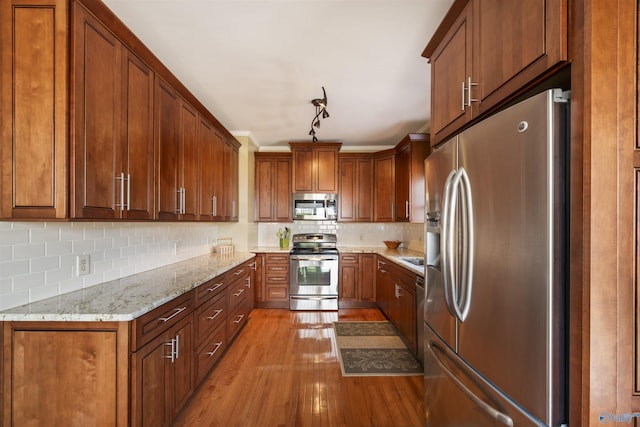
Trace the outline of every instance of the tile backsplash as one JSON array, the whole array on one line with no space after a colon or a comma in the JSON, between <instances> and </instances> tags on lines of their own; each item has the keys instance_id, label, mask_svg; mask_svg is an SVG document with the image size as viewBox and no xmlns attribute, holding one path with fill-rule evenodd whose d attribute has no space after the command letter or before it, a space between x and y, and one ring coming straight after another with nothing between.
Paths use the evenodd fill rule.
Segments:
<instances>
[{"instance_id":1,"label":"tile backsplash","mask_svg":"<svg viewBox=\"0 0 640 427\"><path fill-rule=\"evenodd\" d=\"M210 252L218 237L218 224L178 223L143 223L121 222L114 223L44 222L0 222L0 310L47 298L166 265ZM77 256L82 254L90 255L89 274L77 276Z\"/></svg>"},{"instance_id":2,"label":"tile backsplash","mask_svg":"<svg viewBox=\"0 0 640 427\"><path fill-rule=\"evenodd\" d=\"M236 250L245 250L254 246L278 246L277 230L287 225L294 233L324 232L337 234L339 246L384 247L382 240L402 240L404 247L422 251L422 224L380 223L340 223L333 221L297 221L293 223L209 223L63 222L0 222L0 310L48 298L209 253L219 238L232 237ZM77 259L78 255L90 255L89 274L77 277Z\"/></svg>"},{"instance_id":3,"label":"tile backsplash","mask_svg":"<svg viewBox=\"0 0 640 427\"><path fill-rule=\"evenodd\" d=\"M338 246L351 247L384 247L383 240L399 240L403 242L402 246L423 252L423 224L395 223L344 223L333 221L295 221L291 223L259 223L258 240L260 246L278 246L278 238L276 234L280 228L287 226L292 230L292 234L305 233L332 233L337 234Z\"/></svg>"}]
</instances>

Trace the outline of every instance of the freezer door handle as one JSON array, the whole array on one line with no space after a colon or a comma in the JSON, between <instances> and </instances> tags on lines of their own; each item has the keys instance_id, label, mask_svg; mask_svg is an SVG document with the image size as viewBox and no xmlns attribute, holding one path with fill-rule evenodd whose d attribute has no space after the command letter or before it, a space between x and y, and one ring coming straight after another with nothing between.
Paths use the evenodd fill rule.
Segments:
<instances>
[{"instance_id":1,"label":"freezer door handle","mask_svg":"<svg viewBox=\"0 0 640 427\"><path fill-rule=\"evenodd\" d=\"M430 340L428 347L434 358L440 367L450 380L472 401L482 410L497 421L509 427L513 427L514 423L512 418L494 408L477 396L459 379L451 371L442 360L438 353L440 353L451 362L457 365L458 368L464 372L466 369L448 356L445 350L440 347L436 342Z\"/></svg>"}]
</instances>

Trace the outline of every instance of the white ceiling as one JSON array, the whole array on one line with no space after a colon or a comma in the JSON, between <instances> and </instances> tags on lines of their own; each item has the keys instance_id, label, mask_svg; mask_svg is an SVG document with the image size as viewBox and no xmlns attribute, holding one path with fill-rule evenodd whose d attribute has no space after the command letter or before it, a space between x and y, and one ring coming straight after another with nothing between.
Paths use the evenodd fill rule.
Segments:
<instances>
[{"instance_id":1,"label":"white ceiling","mask_svg":"<svg viewBox=\"0 0 640 427\"><path fill-rule=\"evenodd\" d=\"M343 150L396 145L406 134L424 129L430 117L430 65L420 54L454 0L103 0L115 13L217 118L231 133L249 136L262 149L286 147L288 141L312 141L308 133L316 110L310 100L322 97L322 85L327 90L329 118L322 120L316 136L322 141L343 141Z\"/></svg>"}]
</instances>

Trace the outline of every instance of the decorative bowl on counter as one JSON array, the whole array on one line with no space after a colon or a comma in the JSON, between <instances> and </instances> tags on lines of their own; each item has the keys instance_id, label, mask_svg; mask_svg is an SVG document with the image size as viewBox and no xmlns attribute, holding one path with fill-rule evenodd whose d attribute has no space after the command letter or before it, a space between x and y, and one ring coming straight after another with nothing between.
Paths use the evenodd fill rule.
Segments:
<instances>
[{"instance_id":1,"label":"decorative bowl on counter","mask_svg":"<svg viewBox=\"0 0 640 427\"><path fill-rule=\"evenodd\" d=\"M386 241L386 240L382 242L386 245L387 248L392 249L396 249L401 243L401 241L396 240Z\"/></svg>"}]
</instances>

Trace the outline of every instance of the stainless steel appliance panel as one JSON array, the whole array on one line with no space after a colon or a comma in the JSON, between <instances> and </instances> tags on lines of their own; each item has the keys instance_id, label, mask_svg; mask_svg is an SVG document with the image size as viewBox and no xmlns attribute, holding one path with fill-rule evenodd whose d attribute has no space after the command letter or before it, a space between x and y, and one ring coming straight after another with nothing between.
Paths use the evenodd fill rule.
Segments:
<instances>
[{"instance_id":1,"label":"stainless steel appliance panel","mask_svg":"<svg viewBox=\"0 0 640 427\"><path fill-rule=\"evenodd\" d=\"M441 242L444 191L445 183L448 177L457 167L457 138L453 138L431 153L425 163L426 214L425 223L425 277L426 297L424 309L424 317L426 322L430 324L437 334L453 349L457 349L456 321L449 309L445 297L445 292L441 269L440 240Z\"/></svg>"},{"instance_id":2,"label":"stainless steel appliance panel","mask_svg":"<svg viewBox=\"0 0 640 427\"><path fill-rule=\"evenodd\" d=\"M474 236L471 308L465 321L459 324L458 354L486 378L541 420L551 423L551 416L548 412L557 397L553 395L554 370L550 358L555 348L554 323L560 314L559 301L553 301L554 287L562 285L555 280L553 262L559 243L554 235L554 191L558 190L552 165L558 153L555 147L559 125L553 122L555 106L551 92L545 92L503 111L460 134L458 167L465 169L469 178L473 203Z\"/></svg>"},{"instance_id":3,"label":"stainless steel appliance panel","mask_svg":"<svg viewBox=\"0 0 640 427\"><path fill-rule=\"evenodd\" d=\"M429 326L425 324L425 410L427 427L494 427L498 426L539 427L545 425L530 417L509 399L493 387L480 376L441 340Z\"/></svg>"}]
</instances>

